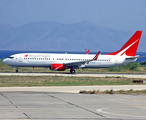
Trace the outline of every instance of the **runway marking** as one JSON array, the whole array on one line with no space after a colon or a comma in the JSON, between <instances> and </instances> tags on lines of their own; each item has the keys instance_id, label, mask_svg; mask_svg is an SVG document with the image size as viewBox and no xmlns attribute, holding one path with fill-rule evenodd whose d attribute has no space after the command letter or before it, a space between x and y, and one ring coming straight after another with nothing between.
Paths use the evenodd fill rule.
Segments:
<instances>
[{"instance_id":1,"label":"runway marking","mask_svg":"<svg viewBox=\"0 0 146 120\"><path fill-rule=\"evenodd\" d=\"M103 111L105 109L110 109L110 107L106 107L108 108L104 108L98 109L95 111L107 114L111 114L115 115L124 116L137 117L145 118L145 116L138 116L132 115L120 114L114 113Z\"/></svg>"},{"instance_id":2,"label":"runway marking","mask_svg":"<svg viewBox=\"0 0 146 120\"><path fill-rule=\"evenodd\" d=\"M146 109L146 107L136 106L137 107L142 109Z\"/></svg>"},{"instance_id":3,"label":"runway marking","mask_svg":"<svg viewBox=\"0 0 146 120\"><path fill-rule=\"evenodd\" d=\"M146 101L145 101L138 99L132 99L132 100L141 102L146 103Z\"/></svg>"},{"instance_id":4,"label":"runway marking","mask_svg":"<svg viewBox=\"0 0 146 120\"><path fill-rule=\"evenodd\" d=\"M26 113L19 109L17 105L16 105L9 99L4 95L1 93L0 94L0 95L4 97L6 100L10 102L10 104L11 104L17 108L15 109L17 109L22 112L22 114L28 118L29 119L31 119Z\"/></svg>"},{"instance_id":5,"label":"runway marking","mask_svg":"<svg viewBox=\"0 0 146 120\"><path fill-rule=\"evenodd\" d=\"M103 118L107 118L106 117L93 111L87 109L82 107L70 102L64 100L49 94L46 94L46 95L58 100L59 100L73 106L81 109L94 114Z\"/></svg>"}]
</instances>

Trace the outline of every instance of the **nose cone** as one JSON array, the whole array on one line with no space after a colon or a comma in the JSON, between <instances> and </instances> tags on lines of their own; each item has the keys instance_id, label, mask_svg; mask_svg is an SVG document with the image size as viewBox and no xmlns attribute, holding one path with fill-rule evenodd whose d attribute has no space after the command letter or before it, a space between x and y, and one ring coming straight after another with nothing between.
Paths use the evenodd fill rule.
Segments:
<instances>
[{"instance_id":1,"label":"nose cone","mask_svg":"<svg viewBox=\"0 0 146 120\"><path fill-rule=\"evenodd\" d=\"M7 62L7 58L2 61L2 62L6 64Z\"/></svg>"}]
</instances>

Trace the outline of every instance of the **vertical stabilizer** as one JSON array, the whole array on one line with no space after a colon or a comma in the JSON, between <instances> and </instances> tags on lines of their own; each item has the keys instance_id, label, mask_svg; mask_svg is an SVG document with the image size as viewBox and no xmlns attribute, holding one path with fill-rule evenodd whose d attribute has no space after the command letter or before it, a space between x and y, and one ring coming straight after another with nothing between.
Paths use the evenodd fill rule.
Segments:
<instances>
[{"instance_id":1,"label":"vertical stabilizer","mask_svg":"<svg viewBox=\"0 0 146 120\"><path fill-rule=\"evenodd\" d=\"M136 31L135 33L128 41L120 50L112 53L106 54L109 55L117 55L121 56L125 54L125 55L130 56L135 56L136 54L136 53L139 43L142 32L143 31Z\"/></svg>"}]
</instances>

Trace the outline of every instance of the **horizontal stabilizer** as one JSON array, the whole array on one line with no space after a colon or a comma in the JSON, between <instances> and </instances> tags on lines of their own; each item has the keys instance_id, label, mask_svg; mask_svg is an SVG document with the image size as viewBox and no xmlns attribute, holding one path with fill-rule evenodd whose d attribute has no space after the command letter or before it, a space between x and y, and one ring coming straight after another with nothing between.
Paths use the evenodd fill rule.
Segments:
<instances>
[{"instance_id":1,"label":"horizontal stabilizer","mask_svg":"<svg viewBox=\"0 0 146 120\"><path fill-rule=\"evenodd\" d=\"M125 58L128 59L137 58L141 58L146 56L141 56L137 55L137 56Z\"/></svg>"}]
</instances>

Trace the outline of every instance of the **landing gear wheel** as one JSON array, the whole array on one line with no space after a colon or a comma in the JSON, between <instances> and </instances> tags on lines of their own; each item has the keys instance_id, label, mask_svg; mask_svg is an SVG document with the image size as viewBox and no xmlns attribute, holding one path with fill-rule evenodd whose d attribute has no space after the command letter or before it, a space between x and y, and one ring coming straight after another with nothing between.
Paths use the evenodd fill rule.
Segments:
<instances>
[{"instance_id":1,"label":"landing gear wheel","mask_svg":"<svg viewBox=\"0 0 146 120\"><path fill-rule=\"evenodd\" d=\"M16 73L18 73L18 70L16 68Z\"/></svg>"},{"instance_id":2,"label":"landing gear wheel","mask_svg":"<svg viewBox=\"0 0 146 120\"><path fill-rule=\"evenodd\" d=\"M74 74L75 72L76 71L71 69L70 72L70 73Z\"/></svg>"}]
</instances>

